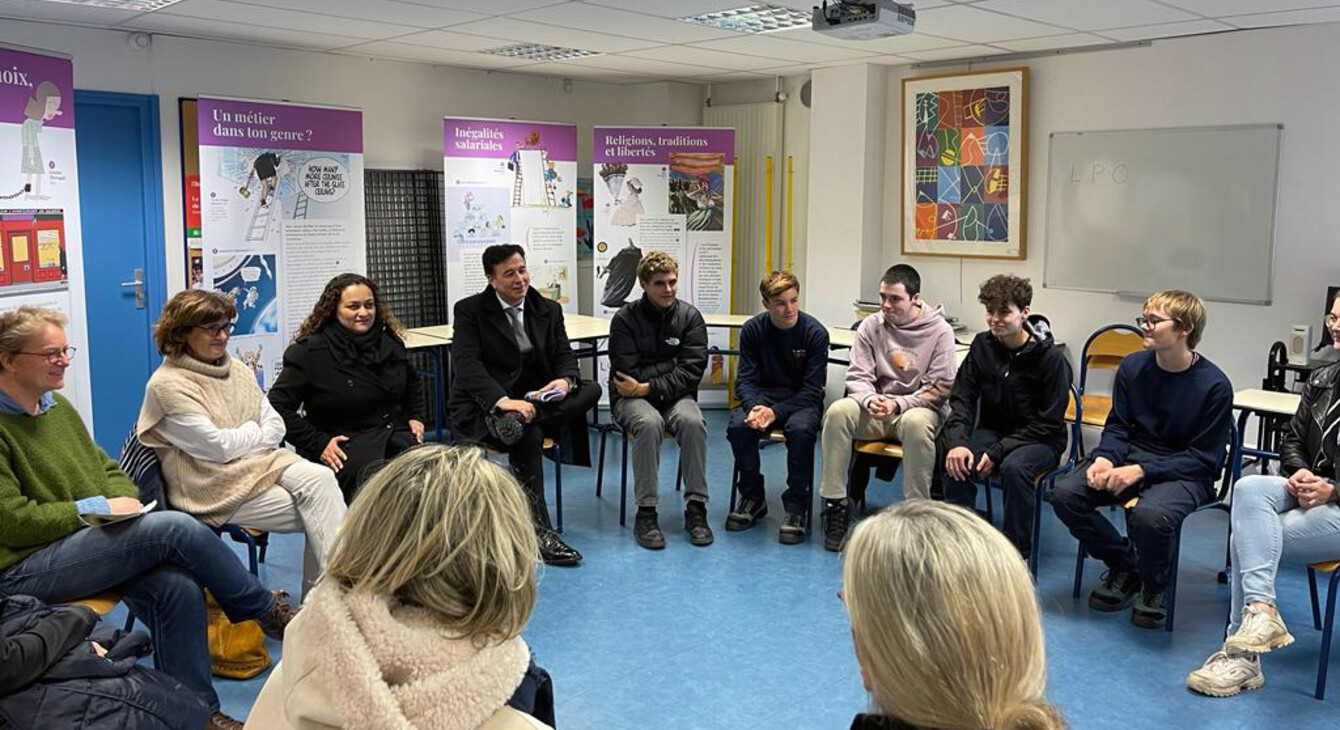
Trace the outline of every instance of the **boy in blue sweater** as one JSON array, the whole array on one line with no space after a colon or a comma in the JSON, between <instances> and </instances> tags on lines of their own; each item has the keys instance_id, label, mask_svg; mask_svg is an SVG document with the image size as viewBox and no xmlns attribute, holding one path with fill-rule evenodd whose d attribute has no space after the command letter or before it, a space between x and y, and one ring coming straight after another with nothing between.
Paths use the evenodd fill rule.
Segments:
<instances>
[{"instance_id":1,"label":"boy in blue sweater","mask_svg":"<svg viewBox=\"0 0 1340 730\"><path fill-rule=\"evenodd\" d=\"M1108 568L1100 585L1088 597L1091 608L1110 613L1135 603L1131 622L1143 628L1159 628L1166 621L1166 591L1177 528L1188 514L1214 499L1214 484L1222 465L1229 436L1233 394L1230 382L1220 369L1194 350L1204 331L1206 319L1204 304L1197 296L1173 289L1150 295L1137 322L1142 329L1144 351L1127 356L1116 373L1112 406L1098 448L1071 473L1058 479L1052 494L1052 506L1088 554L1103 561ZM1140 501L1128 514L1128 538L1122 537L1097 508L1126 503L1137 495Z\"/></svg>"},{"instance_id":2,"label":"boy in blue sweater","mask_svg":"<svg viewBox=\"0 0 1340 730\"><path fill-rule=\"evenodd\" d=\"M803 543L807 532L805 518L811 505L815 448L822 421L829 337L826 327L799 309L800 283L791 272L773 271L759 283L765 311L746 322L739 337L740 356L736 384L737 409L733 410L727 433L735 458L741 501L725 521L728 532L746 530L768 514L759 455L760 439L776 428L786 435L788 487L781 497L786 513L780 526L779 541L784 544Z\"/></svg>"}]
</instances>

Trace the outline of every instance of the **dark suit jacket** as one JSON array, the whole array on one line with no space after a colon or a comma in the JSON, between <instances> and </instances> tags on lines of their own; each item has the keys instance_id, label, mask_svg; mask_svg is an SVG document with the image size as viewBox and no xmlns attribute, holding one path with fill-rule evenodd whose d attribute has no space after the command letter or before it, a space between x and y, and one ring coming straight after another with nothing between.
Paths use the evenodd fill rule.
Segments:
<instances>
[{"instance_id":1,"label":"dark suit jacket","mask_svg":"<svg viewBox=\"0 0 1340 730\"><path fill-rule=\"evenodd\" d=\"M286 438L303 457L316 462L332 436L356 437L361 434L378 434L372 441L382 441L401 431L408 433L410 419L422 421L422 385L418 372L402 350L381 366L398 370L395 389L387 389L369 368L361 366L346 367L337 363L324 333L317 332L296 340L284 353L283 369L269 393L270 402L284 419L287 431Z\"/></svg>"},{"instance_id":2,"label":"dark suit jacket","mask_svg":"<svg viewBox=\"0 0 1340 730\"><path fill-rule=\"evenodd\" d=\"M480 293L458 301L454 307L451 363L453 380L449 405L453 436L478 441L487 433L484 417L502 397L521 398L525 392L518 392L523 366L523 358L512 331L511 322L493 289L489 287ZM537 372L527 374L527 381L541 385L564 376L579 381L578 365L566 333L561 306L530 288L525 296L523 322L535 350L533 354L538 362Z\"/></svg>"}]
</instances>

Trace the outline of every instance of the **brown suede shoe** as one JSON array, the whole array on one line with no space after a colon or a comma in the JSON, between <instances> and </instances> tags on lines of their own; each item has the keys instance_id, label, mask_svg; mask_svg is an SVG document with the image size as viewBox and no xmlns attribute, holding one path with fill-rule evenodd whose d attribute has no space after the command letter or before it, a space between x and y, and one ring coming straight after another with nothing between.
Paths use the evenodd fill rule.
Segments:
<instances>
[{"instance_id":1,"label":"brown suede shoe","mask_svg":"<svg viewBox=\"0 0 1340 730\"><path fill-rule=\"evenodd\" d=\"M211 717L205 726L205 730L243 730L245 724L221 712L215 712Z\"/></svg>"},{"instance_id":2,"label":"brown suede shoe","mask_svg":"<svg viewBox=\"0 0 1340 730\"><path fill-rule=\"evenodd\" d=\"M289 595L286 591L272 590L275 600L274 605L263 614L255 619L259 624L267 637L282 642L285 630L287 626L297 614L299 609L293 608L289 600Z\"/></svg>"}]
</instances>

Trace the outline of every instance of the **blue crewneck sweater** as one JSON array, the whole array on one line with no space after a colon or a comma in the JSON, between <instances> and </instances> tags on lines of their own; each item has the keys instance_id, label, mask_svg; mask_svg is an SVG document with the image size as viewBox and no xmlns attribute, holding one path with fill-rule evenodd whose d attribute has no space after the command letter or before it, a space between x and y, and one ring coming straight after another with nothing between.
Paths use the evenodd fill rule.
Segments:
<instances>
[{"instance_id":1,"label":"blue crewneck sweater","mask_svg":"<svg viewBox=\"0 0 1340 730\"><path fill-rule=\"evenodd\" d=\"M783 330L773 325L767 313L758 314L747 321L741 331L739 340L740 356L736 381L736 396L746 414L755 406L761 405L771 407L779 423L791 414L806 407L821 407L825 389L829 340L828 329L812 316L801 311L794 327Z\"/></svg>"},{"instance_id":2,"label":"blue crewneck sweater","mask_svg":"<svg viewBox=\"0 0 1340 730\"><path fill-rule=\"evenodd\" d=\"M1145 351L1127 356L1118 369L1113 390L1113 406L1105 424L1099 447L1092 452L1093 457L1105 457L1117 466L1136 463L1143 467L1145 484L1179 480L1191 481L1209 485L1218 478L1229 437L1233 393L1230 381L1220 369L1203 356L1197 358L1192 367L1180 372L1168 372L1158 366L1153 352Z\"/></svg>"}]
</instances>

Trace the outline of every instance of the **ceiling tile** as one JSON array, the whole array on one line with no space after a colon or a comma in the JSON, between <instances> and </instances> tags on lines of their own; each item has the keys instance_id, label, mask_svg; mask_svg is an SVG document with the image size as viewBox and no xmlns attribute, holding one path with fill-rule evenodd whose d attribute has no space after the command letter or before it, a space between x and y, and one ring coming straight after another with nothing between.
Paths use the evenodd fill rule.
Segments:
<instances>
[{"instance_id":1,"label":"ceiling tile","mask_svg":"<svg viewBox=\"0 0 1340 730\"><path fill-rule=\"evenodd\" d=\"M894 54L915 50L928 50L963 45L963 41L953 40L918 32L914 34L866 41L844 40L807 30L796 30L773 34L773 37L810 42L825 45L832 45L853 50L875 54Z\"/></svg>"},{"instance_id":2,"label":"ceiling tile","mask_svg":"<svg viewBox=\"0 0 1340 730\"><path fill-rule=\"evenodd\" d=\"M1038 37L1064 33L1068 28L1029 21L979 9L974 6L954 5L918 12L917 31L945 38L951 38L973 43L988 43L998 41Z\"/></svg>"},{"instance_id":3,"label":"ceiling tile","mask_svg":"<svg viewBox=\"0 0 1340 730\"><path fill-rule=\"evenodd\" d=\"M326 50L347 46L362 39L303 31L171 15L155 12L143 14L119 26L126 29L141 30L201 38L240 41L281 47Z\"/></svg>"},{"instance_id":4,"label":"ceiling tile","mask_svg":"<svg viewBox=\"0 0 1340 730\"><path fill-rule=\"evenodd\" d=\"M304 12L314 12L347 18L376 21L390 21L396 24L425 28L436 28L483 19L490 16L481 13L439 8L412 2L403 2L399 0L320 0L316 3L311 0L233 0L234 2L261 5Z\"/></svg>"},{"instance_id":5,"label":"ceiling tile","mask_svg":"<svg viewBox=\"0 0 1340 730\"><path fill-rule=\"evenodd\" d=\"M14 18L33 20L49 20L95 26L110 26L142 14L142 11L132 11L109 9L62 3L38 2L34 0L0 0L0 16Z\"/></svg>"},{"instance_id":6,"label":"ceiling tile","mask_svg":"<svg viewBox=\"0 0 1340 730\"><path fill-rule=\"evenodd\" d=\"M488 0L481 2L481 0L401 0L404 2L417 4L439 9L456 10L493 15L502 15L529 10L540 7L562 4L570 0Z\"/></svg>"},{"instance_id":7,"label":"ceiling tile","mask_svg":"<svg viewBox=\"0 0 1340 730\"><path fill-rule=\"evenodd\" d=\"M747 81L770 80L775 77L770 74L766 74L746 72L728 72L706 77L702 77L694 79L695 82L718 83L733 83Z\"/></svg>"},{"instance_id":8,"label":"ceiling tile","mask_svg":"<svg viewBox=\"0 0 1340 730\"><path fill-rule=\"evenodd\" d=\"M509 69L509 72L557 77L579 78L603 83L626 84L662 80L658 77L653 77L643 74L631 74L613 70L572 64L565 62L546 62Z\"/></svg>"},{"instance_id":9,"label":"ceiling tile","mask_svg":"<svg viewBox=\"0 0 1340 730\"><path fill-rule=\"evenodd\" d=\"M656 42L525 21L501 17L486 20L454 26L453 30L514 41L536 43L609 53L656 47Z\"/></svg>"},{"instance_id":10,"label":"ceiling tile","mask_svg":"<svg viewBox=\"0 0 1340 730\"><path fill-rule=\"evenodd\" d=\"M281 29L330 34L369 39L382 39L414 32L419 29L410 26L344 18L331 16L312 11L297 11L223 0L186 0L160 11L153 12L150 16L176 16L246 24L273 29Z\"/></svg>"},{"instance_id":11,"label":"ceiling tile","mask_svg":"<svg viewBox=\"0 0 1340 730\"><path fill-rule=\"evenodd\" d=\"M637 13L629 12L583 2L576 2L557 6L553 6L511 15L513 19L533 21L596 32L653 40L665 44L684 43L734 37L739 34L720 29Z\"/></svg>"},{"instance_id":12,"label":"ceiling tile","mask_svg":"<svg viewBox=\"0 0 1340 730\"><path fill-rule=\"evenodd\" d=\"M518 59L411 44L397 40L361 43L340 48L337 52L348 55L393 59L481 69L496 69L516 67L531 63L525 59Z\"/></svg>"},{"instance_id":13,"label":"ceiling tile","mask_svg":"<svg viewBox=\"0 0 1340 730\"><path fill-rule=\"evenodd\" d=\"M669 46L661 48L628 52L624 55L656 59L670 59L696 65L713 67L725 71L749 71L778 65L776 60L754 56L742 55L693 46Z\"/></svg>"},{"instance_id":14,"label":"ceiling tile","mask_svg":"<svg viewBox=\"0 0 1340 730\"><path fill-rule=\"evenodd\" d=\"M1149 25L1126 28L1107 29L1102 31L1103 35L1123 42L1177 37L1234 30L1235 28L1221 21L1209 20L1197 20L1184 22L1155 25Z\"/></svg>"},{"instance_id":15,"label":"ceiling tile","mask_svg":"<svg viewBox=\"0 0 1340 730\"><path fill-rule=\"evenodd\" d=\"M506 40L456 32L454 28L446 30L428 31L404 35L394 39L394 43L402 43L430 47L436 49L463 52L473 52L497 47L508 44Z\"/></svg>"},{"instance_id":16,"label":"ceiling tile","mask_svg":"<svg viewBox=\"0 0 1340 730\"><path fill-rule=\"evenodd\" d=\"M1340 21L1340 6L1313 9L1234 16L1221 18L1224 22L1240 28L1256 28L1291 25L1336 22Z\"/></svg>"},{"instance_id":17,"label":"ceiling tile","mask_svg":"<svg viewBox=\"0 0 1340 730\"><path fill-rule=\"evenodd\" d=\"M851 60L877 55L876 51L865 50L856 45L851 47L817 44L779 38L768 35L737 35L733 38L692 44L692 47L752 55L788 62L815 62Z\"/></svg>"},{"instance_id":18,"label":"ceiling tile","mask_svg":"<svg viewBox=\"0 0 1340 730\"><path fill-rule=\"evenodd\" d=\"M596 57L566 60L564 63L573 65L612 70L633 74L643 74L660 78L688 78L720 73L720 67L699 66L671 61L650 59L624 55L605 55Z\"/></svg>"},{"instance_id":19,"label":"ceiling tile","mask_svg":"<svg viewBox=\"0 0 1340 730\"><path fill-rule=\"evenodd\" d=\"M640 14L654 15L664 18L675 18L742 7L755 4L756 0L585 0L593 5L618 9ZM813 3L805 0L788 1L784 0L761 0L771 4L803 10L808 10Z\"/></svg>"},{"instance_id":20,"label":"ceiling tile","mask_svg":"<svg viewBox=\"0 0 1340 730\"><path fill-rule=\"evenodd\" d=\"M925 51L909 52L903 55L919 61L934 61L973 58L981 56L997 55L1007 53L1004 49L981 45L966 45L953 48Z\"/></svg>"},{"instance_id":21,"label":"ceiling tile","mask_svg":"<svg viewBox=\"0 0 1340 730\"><path fill-rule=\"evenodd\" d=\"M1005 48L1012 52L1026 52L1043 51L1084 46L1107 44L1113 42L1103 37L1087 33L1075 33L1038 38L1003 41L992 44L998 47Z\"/></svg>"},{"instance_id":22,"label":"ceiling tile","mask_svg":"<svg viewBox=\"0 0 1340 730\"><path fill-rule=\"evenodd\" d=\"M1231 15L1256 14L1263 10L1283 11L1332 5L1337 4L1332 0L1161 0L1164 4L1174 6L1209 17L1221 17Z\"/></svg>"},{"instance_id":23,"label":"ceiling tile","mask_svg":"<svg viewBox=\"0 0 1340 730\"><path fill-rule=\"evenodd\" d=\"M1197 17L1190 13L1146 0L985 0L972 7L1081 30L1100 30L1106 28L1193 20Z\"/></svg>"}]
</instances>

